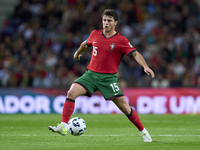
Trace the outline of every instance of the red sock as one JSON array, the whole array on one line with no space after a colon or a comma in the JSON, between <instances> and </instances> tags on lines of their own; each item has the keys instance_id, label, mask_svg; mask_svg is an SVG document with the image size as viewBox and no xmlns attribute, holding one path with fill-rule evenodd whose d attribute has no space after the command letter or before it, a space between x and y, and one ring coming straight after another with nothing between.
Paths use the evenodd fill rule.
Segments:
<instances>
[{"instance_id":1,"label":"red sock","mask_svg":"<svg viewBox=\"0 0 200 150\"><path fill-rule=\"evenodd\" d=\"M71 99L67 98L66 99L66 100L63 106L62 118L62 122L68 123L69 120L74 110L75 106L75 101Z\"/></svg>"},{"instance_id":2,"label":"red sock","mask_svg":"<svg viewBox=\"0 0 200 150\"><path fill-rule=\"evenodd\" d=\"M142 131L144 128L144 126L143 126L137 113L137 112L132 109L131 108L131 112L130 115L127 115L128 119L137 127L139 131Z\"/></svg>"}]
</instances>

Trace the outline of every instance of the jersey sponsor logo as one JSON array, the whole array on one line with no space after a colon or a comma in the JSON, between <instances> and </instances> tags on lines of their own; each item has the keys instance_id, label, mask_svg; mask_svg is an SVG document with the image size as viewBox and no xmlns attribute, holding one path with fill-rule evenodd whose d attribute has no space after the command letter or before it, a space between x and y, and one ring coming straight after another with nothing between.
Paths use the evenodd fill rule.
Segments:
<instances>
[{"instance_id":1,"label":"jersey sponsor logo","mask_svg":"<svg viewBox=\"0 0 200 150\"><path fill-rule=\"evenodd\" d=\"M133 47L130 42L128 43L131 48Z\"/></svg>"},{"instance_id":2,"label":"jersey sponsor logo","mask_svg":"<svg viewBox=\"0 0 200 150\"><path fill-rule=\"evenodd\" d=\"M113 49L115 48L115 44L113 43L111 44L110 45L111 50L110 48L109 51L111 52L115 51Z\"/></svg>"},{"instance_id":3,"label":"jersey sponsor logo","mask_svg":"<svg viewBox=\"0 0 200 150\"><path fill-rule=\"evenodd\" d=\"M93 42L93 44L95 43L99 43L97 42Z\"/></svg>"}]
</instances>

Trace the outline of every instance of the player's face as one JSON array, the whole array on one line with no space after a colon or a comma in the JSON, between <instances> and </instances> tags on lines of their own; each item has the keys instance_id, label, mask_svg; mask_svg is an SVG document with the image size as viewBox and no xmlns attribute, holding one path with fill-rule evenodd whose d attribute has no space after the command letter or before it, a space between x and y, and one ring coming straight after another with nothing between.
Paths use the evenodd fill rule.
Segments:
<instances>
[{"instance_id":1,"label":"player's face","mask_svg":"<svg viewBox=\"0 0 200 150\"><path fill-rule=\"evenodd\" d=\"M112 16L108 16L104 15L102 19L103 27L103 28L105 32L109 32L113 30L115 30L115 26L117 25L117 20L116 22Z\"/></svg>"}]
</instances>

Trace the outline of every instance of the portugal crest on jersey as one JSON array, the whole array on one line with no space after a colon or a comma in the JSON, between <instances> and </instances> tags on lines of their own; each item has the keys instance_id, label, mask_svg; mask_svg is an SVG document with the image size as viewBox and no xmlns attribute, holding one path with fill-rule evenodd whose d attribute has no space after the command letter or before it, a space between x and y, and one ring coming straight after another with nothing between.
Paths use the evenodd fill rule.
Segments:
<instances>
[{"instance_id":1,"label":"portugal crest on jersey","mask_svg":"<svg viewBox=\"0 0 200 150\"><path fill-rule=\"evenodd\" d=\"M115 44L113 43L111 44L110 45L111 50L110 48L109 51L111 52L115 51L113 50L115 46Z\"/></svg>"}]
</instances>

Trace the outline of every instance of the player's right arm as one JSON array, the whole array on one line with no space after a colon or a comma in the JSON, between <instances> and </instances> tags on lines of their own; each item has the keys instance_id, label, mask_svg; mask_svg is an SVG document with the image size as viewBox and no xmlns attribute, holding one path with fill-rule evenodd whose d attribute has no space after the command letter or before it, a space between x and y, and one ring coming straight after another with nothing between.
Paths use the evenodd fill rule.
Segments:
<instances>
[{"instance_id":1,"label":"player's right arm","mask_svg":"<svg viewBox=\"0 0 200 150\"><path fill-rule=\"evenodd\" d=\"M80 60L80 57L82 57L81 53L87 50L89 47L86 43L88 41L84 40L86 41L83 41L77 51L75 52L74 57L75 60Z\"/></svg>"}]
</instances>

